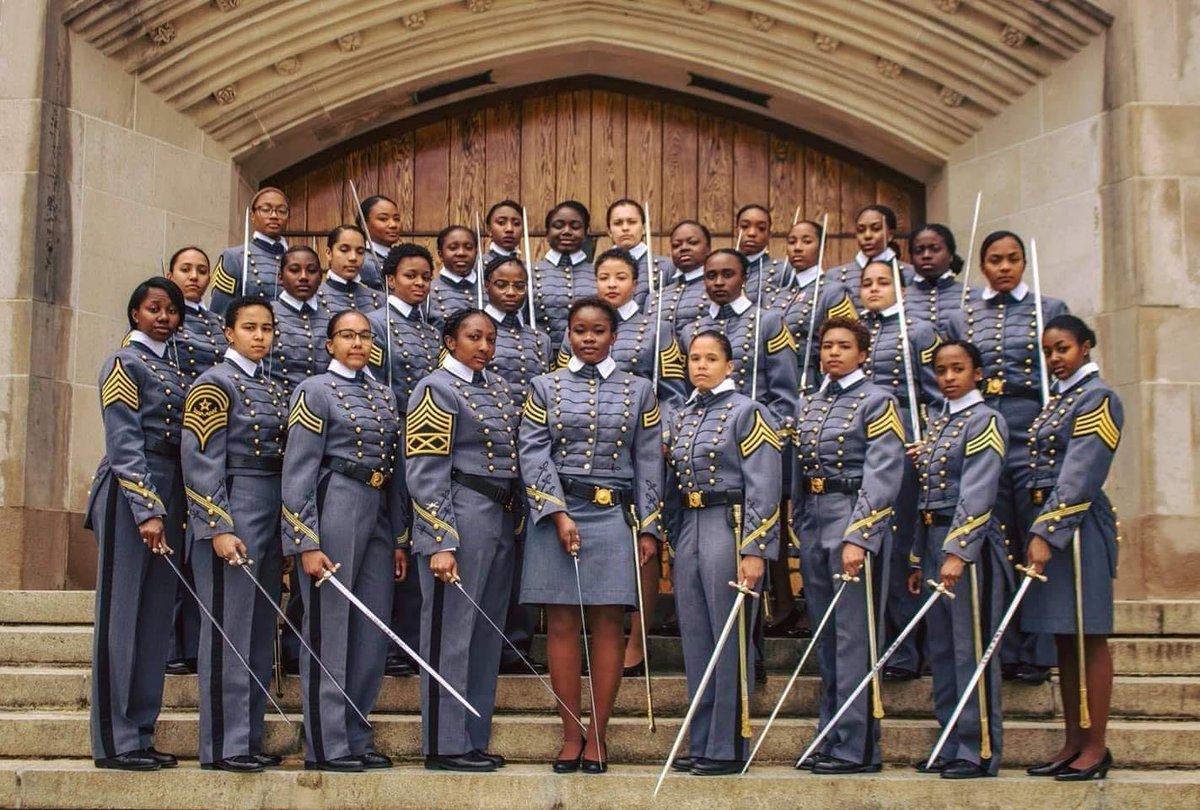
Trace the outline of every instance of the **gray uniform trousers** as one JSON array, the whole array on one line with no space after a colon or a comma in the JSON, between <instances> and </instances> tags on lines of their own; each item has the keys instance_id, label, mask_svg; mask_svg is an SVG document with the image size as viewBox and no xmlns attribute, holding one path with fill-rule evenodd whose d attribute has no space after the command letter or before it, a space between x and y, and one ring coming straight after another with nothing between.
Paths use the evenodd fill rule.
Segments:
<instances>
[{"instance_id":1,"label":"gray uniform trousers","mask_svg":"<svg viewBox=\"0 0 1200 810\"><path fill-rule=\"evenodd\" d=\"M114 473L110 469L98 477L91 503L90 523L96 535L98 552L91 707L91 744L94 758L108 758L151 746L161 704L177 580L168 563L150 552L143 542L130 507ZM167 544L177 551L183 547L185 509L179 459L146 452L147 467L167 511L163 519Z\"/></svg>"},{"instance_id":2,"label":"gray uniform trousers","mask_svg":"<svg viewBox=\"0 0 1200 810\"><path fill-rule=\"evenodd\" d=\"M991 538L983 547L976 562L968 563L954 591L958 599L938 599L927 614L927 648L932 671L935 714L940 725L944 728L978 664L975 652L975 628L971 596L973 566L978 584L980 612L979 651L985 650L996 630L1005 608L1005 597L1013 578L999 538ZM1000 662L998 654L991 659L982 681L985 685L992 755L989 761L982 760L979 703L977 697L968 701L940 757L947 762L958 759L985 766L994 775L998 773L1002 757L1002 720ZM923 563L922 579L940 580L940 567L945 558L943 548L950 525L920 527L917 541Z\"/></svg>"},{"instance_id":3,"label":"gray uniform trousers","mask_svg":"<svg viewBox=\"0 0 1200 810\"><path fill-rule=\"evenodd\" d=\"M421 673L421 708L423 724L423 752L428 755L457 755L489 748L501 650L504 641L455 586L435 580L429 567L429 557L421 553L414 558L421 590L421 655L481 713L476 719L425 672ZM465 486L453 486L452 493L455 514L469 518L458 523L463 532L455 552L462 586L494 622L501 623L507 612L512 588L515 543L513 515L499 504Z\"/></svg>"},{"instance_id":4,"label":"gray uniform trousers","mask_svg":"<svg viewBox=\"0 0 1200 810\"><path fill-rule=\"evenodd\" d=\"M206 618L201 625L198 665L200 688L200 762L205 764L230 757L261 753L267 698ZM276 614L244 572L237 571L213 553L211 541L198 540L193 543L191 558L199 596L264 685L271 685ZM236 515L236 531L253 563L248 569L279 604L281 594L282 556L279 532L280 476L236 474L228 478L227 489L232 514Z\"/></svg>"},{"instance_id":5,"label":"gray uniform trousers","mask_svg":"<svg viewBox=\"0 0 1200 810\"><path fill-rule=\"evenodd\" d=\"M870 669L865 571L861 582L849 584L819 642L816 652L822 679L822 694L819 725L823 728ZM798 510L801 551L800 556L810 617L815 625L828 609L835 591L834 575L842 572L842 536L856 501L856 495L831 493L822 495L803 494L803 507ZM880 724L871 714L871 690L870 686L859 697L823 742L821 752L844 760L868 764L880 764ZM865 564L873 566L877 642L880 646L885 618L892 541L889 533L885 533L880 554L868 554Z\"/></svg>"},{"instance_id":6,"label":"gray uniform trousers","mask_svg":"<svg viewBox=\"0 0 1200 810\"><path fill-rule=\"evenodd\" d=\"M380 492L335 472L322 471L318 508L322 551L341 567L336 577L379 617L385 620L391 611L394 549L382 511ZM382 683L388 638L329 584L316 589L313 578L302 574L299 581L305 608L304 638L364 714L372 712ZM307 761L327 761L374 750L374 732L360 720L306 649L301 650L300 668Z\"/></svg>"}]
</instances>

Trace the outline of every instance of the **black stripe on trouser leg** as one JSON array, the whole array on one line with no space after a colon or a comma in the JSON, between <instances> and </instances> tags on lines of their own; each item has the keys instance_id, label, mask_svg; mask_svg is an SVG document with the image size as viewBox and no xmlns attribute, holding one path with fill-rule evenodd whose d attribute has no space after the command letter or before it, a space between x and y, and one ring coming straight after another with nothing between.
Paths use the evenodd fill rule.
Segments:
<instances>
[{"instance_id":1,"label":"black stripe on trouser leg","mask_svg":"<svg viewBox=\"0 0 1200 810\"><path fill-rule=\"evenodd\" d=\"M445 582L435 578L434 585L434 601L432 611L430 638L430 666L436 671L440 671L440 660L443 612L445 593ZM439 723L441 686L431 677L424 673L424 680L428 685L429 725L429 742L430 756L440 756L439 744ZM457 754L466 752L453 752Z\"/></svg>"},{"instance_id":2,"label":"black stripe on trouser leg","mask_svg":"<svg viewBox=\"0 0 1200 810\"><path fill-rule=\"evenodd\" d=\"M219 761L225 758L223 737L225 729L224 719L223 686L224 641L214 626L210 631L210 673L209 696L211 707L211 732L213 747L213 762ZM211 611L217 623L224 627L223 609L224 605L224 560L211 562L212 574Z\"/></svg>"},{"instance_id":3,"label":"black stripe on trouser leg","mask_svg":"<svg viewBox=\"0 0 1200 810\"><path fill-rule=\"evenodd\" d=\"M323 761L327 759L324 753L321 723L321 713L320 690L322 673L316 659L321 653L321 591L314 584L309 588L310 604L305 604L305 616L308 622L309 632L309 644L313 651L309 653L308 680L308 703L309 709L307 721L310 726L310 734L312 749L317 761Z\"/></svg>"},{"instance_id":4,"label":"black stripe on trouser leg","mask_svg":"<svg viewBox=\"0 0 1200 810\"><path fill-rule=\"evenodd\" d=\"M876 728L879 722L873 715L873 691L875 687L872 683L864 692L866 703L866 721L864 737L862 764L871 764L875 753L875 736ZM884 616L882 600L880 598L883 589L879 587L879 566L875 565L878 556L867 551L864 564L871 566L871 581L876 586L870 596L874 604L874 610L876 634L874 655L879 655L878 635L882 627L882 620ZM868 647L867 661L869 666L872 659L872 653L869 648L871 641L870 637L866 639Z\"/></svg>"},{"instance_id":5,"label":"black stripe on trouser leg","mask_svg":"<svg viewBox=\"0 0 1200 810\"><path fill-rule=\"evenodd\" d=\"M115 513L118 501L118 488L115 476L110 476L108 496L105 505L104 527L101 536L103 546L100 553L103 560L100 591L102 595L96 620L97 653L96 668L99 722L101 739L105 757L110 759L120 753L114 750L111 692L111 665L110 644L111 604L114 597L113 590L116 519Z\"/></svg>"}]
</instances>

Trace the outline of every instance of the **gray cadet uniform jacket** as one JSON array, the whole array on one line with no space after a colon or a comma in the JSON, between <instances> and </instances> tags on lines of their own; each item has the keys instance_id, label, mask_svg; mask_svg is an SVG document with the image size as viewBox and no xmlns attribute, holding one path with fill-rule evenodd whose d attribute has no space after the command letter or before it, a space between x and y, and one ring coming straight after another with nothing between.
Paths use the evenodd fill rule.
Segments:
<instances>
[{"instance_id":1,"label":"gray cadet uniform jacket","mask_svg":"<svg viewBox=\"0 0 1200 810\"><path fill-rule=\"evenodd\" d=\"M363 280L346 280L329 273L321 283L313 300L321 310L327 321L339 312L354 309L368 314L382 307L386 299L384 294L370 287Z\"/></svg>"},{"instance_id":2,"label":"gray cadet uniform jacket","mask_svg":"<svg viewBox=\"0 0 1200 810\"><path fill-rule=\"evenodd\" d=\"M222 317L228 304L234 298L244 295L258 296L272 302L277 298L282 256L287 247L283 240L273 242L256 233L249 243L249 266L243 274L243 258L244 246L240 244L226 248L221 254L212 272L212 285L211 309ZM243 290L243 275L245 275L245 284Z\"/></svg>"},{"instance_id":3,"label":"gray cadet uniform jacket","mask_svg":"<svg viewBox=\"0 0 1200 810\"><path fill-rule=\"evenodd\" d=\"M476 306L478 292L477 285L478 273L473 269L464 279L443 268L433 280L428 300L428 313L430 321L440 326L452 314L460 310Z\"/></svg>"},{"instance_id":4,"label":"gray cadet uniform jacket","mask_svg":"<svg viewBox=\"0 0 1200 810\"><path fill-rule=\"evenodd\" d=\"M842 545L849 541L869 551L864 565L870 566L877 628L882 628L894 512L906 464L902 439L905 434L896 400L857 370L840 381L829 381L820 391L800 399L795 437L796 470L793 479L795 519L801 546L801 564L812 616L823 617L834 595L833 575L842 573ZM816 653L822 677L821 724L827 723L870 667L867 634L867 570L862 571L863 582L850 584L833 617L831 631L821 637ZM827 736L822 753L857 763L880 763L879 723L871 717L867 689Z\"/></svg>"},{"instance_id":5,"label":"gray cadet uniform jacket","mask_svg":"<svg viewBox=\"0 0 1200 810\"><path fill-rule=\"evenodd\" d=\"M133 333L130 343L105 360L98 378L106 452L99 465L90 491L84 527L95 531L98 549L92 665L91 744L94 759L107 758L150 747L161 701L174 604L178 580L166 561L151 553L139 534L138 525L154 517L163 519L167 544L176 551L183 549L185 509L179 452L180 418L183 409L184 381L168 348L161 357L140 332Z\"/></svg>"},{"instance_id":6,"label":"gray cadet uniform jacket","mask_svg":"<svg viewBox=\"0 0 1200 810\"><path fill-rule=\"evenodd\" d=\"M735 365L732 378L739 392L756 399L769 409L781 431L788 435L792 424L798 388L795 340L779 312L765 309L756 317L753 304L744 297L720 308L711 303L702 317L682 329L681 344L689 347L693 337L703 331L715 331L726 335L732 345ZM757 380L754 370L757 357ZM758 344L755 348L756 332Z\"/></svg>"},{"instance_id":7,"label":"gray cadet uniform jacket","mask_svg":"<svg viewBox=\"0 0 1200 810\"><path fill-rule=\"evenodd\" d=\"M779 549L781 443L772 418L764 406L735 391L731 380L711 392L696 394L672 419L668 461L676 476L683 508L679 528L672 540L674 548L673 583L690 697L694 695L737 594L726 583L739 580L738 562L743 555L775 560ZM746 741L740 734L739 711L741 692L737 640L729 640L691 725L690 756L721 760L746 759ZM753 688L754 656L747 643L748 687ZM758 610L747 610L747 641Z\"/></svg>"},{"instance_id":8,"label":"gray cadet uniform jacket","mask_svg":"<svg viewBox=\"0 0 1200 810\"><path fill-rule=\"evenodd\" d=\"M451 356L445 366L421 380L409 401L405 445L407 479L415 513L413 530L414 572L419 577L421 590L421 655L475 706L482 716L474 718L423 671L421 677L424 754L457 755L490 748L491 722L503 640L455 586L435 579L428 563L437 552L453 551L462 585L488 616L501 623L507 613L513 572L516 522L525 502L518 478L517 437L520 403L514 400L505 381L497 375L471 370Z\"/></svg>"},{"instance_id":9,"label":"gray cadet uniform jacket","mask_svg":"<svg viewBox=\"0 0 1200 810\"><path fill-rule=\"evenodd\" d=\"M271 349L271 361L267 364L268 374L282 386L281 393L285 402L290 401L291 394L297 384L308 378L324 372L328 368L329 356L325 348L328 317L317 305L315 298L302 302L283 292L273 308L276 320L276 333Z\"/></svg>"},{"instance_id":10,"label":"gray cadet uniform jacket","mask_svg":"<svg viewBox=\"0 0 1200 810\"><path fill-rule=\"evenodd\" d=\"M819 330L824 321L834 317L858 318L858 314L847 290L827 277L820 279L819 292L815 274L819 270L814 267L800 273L793 272L791 281L764 300L764 306L780 310L797 346L797 357L799 390L819 383L821 378L820 361ZM810 351L807 380L802 380L805 368L804 355L806 348ZM814 293L816 298L817 316L814 323L813 316ZM810 326L814 329L810 337Z\"/></svg>"},{"instance_id":11,"label":"gray cadet uniform jacket","mask_svg":"<svg viewBox=\"0 0 1200 810\"><path fill-rule=\"evenodd\" d=\"M913 277L904 290L906 314L911 321L921 320L932 325L939 334L945 336L951 327L951 322L960 316L962 301L962 285L951 271L932 281L927 280L914 271Z\"/></svg>"},{"instance_id":12,"label":"gray cadet uniform jacket","mask_svg":"<svg viewBox=\"0 0 1200 810\"><path fill-rule=\"evenodd\" d=\"M924 443L915 463L919 481L917 504L920 510L917 538L908 562L922 571L922 580L940 581L941 566L950 553L968 562L954 592L961 598L938 600L927 615L928 629L926 638L933 675L935 714L944 728L977 665L976 651L986 648L1003 614L1006 583L1013 577L999 523L993 512L1007 446L1007 429L1002 416L985 404L977 392L971 392L929 420ZM998 656L992 658L984 680L989 722L990 760L982 760L979 700L969 700L941 757L947 762L958 758L988 768L993 775L998 772L1002 756L1002 724L1000 662ZM972 602L978 599L980 619L976 626Z\"/></svg>"},{"instance_id":13,"label":"gray cadet uniform jacket","mask_svg":"<svg viewBox=\"0 0 1200 810\"><path fill-rule=\"evenodd\" d=\"M392 393L386 385L332 361L329 371L299 383L292 395L282 487L282 526L284 555L295 555L319 549L342 567L336 576L380 618L389 616L393 600L393 549L407 546L407 527L396 525L396 516L405 514L405 489L394 474L400 424ZM331 587L316 588L311 576L299 576L304 607L303 636L363 713L372 711L382 681L387 642L385 636ZM360 720L305 649L300 658L306 761L323 761L374 751L373 731Z\"/></svg>"},{"instance_id":14,"label":"gray cadet uniform jacket","mask_svg":"<svg viewBox=\"0 0 1200 810\"><path fill-rule=\"evenodd\" d=\"M280 597L282 562L279 516L283 442L286 428L286 405L280 386L265 377L261 368L249 375L233 356L204 373L189 390L184 409L182 449L185 487L193 547L190 553L198 593L262 683L270 683L276 615L244 573L238 572L213 554L212 538L224 533L234 533L244 542L253 565L247 570L260 581L277 604ZM264 727L265 696L208 621L201 623L198 665L200 686L200 761L204 763L261 752Z\"/></svg>"},{"instance_id":15,"label":"gray cadet uniform jacket","mask_svg":"<svg viewBox=\"0 0 1200 810\"><path fill-rule=\"evenodd\" d=\"M227 343L224 336L222 318L210 309L189 302L186 306L187 316L175 337L175 344L180 366L186 385L191 385L200 374L222 361Z\"/></svg>"},{"instance_id":16,"label":"gray cadet uniform jacket","mask_svg":"<svg viewBox=\"0 0 1200 810\"><path fill-rule=\"evenodd\" d=\"M764 285L763 289L764 307L767 298L771 295L772 290L777 289L787 283L790 267L786 259L774 259L765 250L753 256L747 256L749 266L744 287L745 293L752 301L756 299L760 285Z\"/></svg>"},{"instance_id":17,"label":"gray cadet uniform jacket","mask_svg":"<svg viewBox=\"0 0 1200 810\"><path fill-rule=\"evenodd\" d=\"M844 264L831 268L827 272L827 280L835 280L847 289L853 299L856 309L861 310L862 306L860 287L862 272L871 261L881 261L889 263L896 254L889 246L879 256L869 259L860 250L854 259ZM915 274L914 268L906 262L900 261L899 266L902 284L907 286Z\"/></svg>"},{"instance_id":18,"label":"gray cadet uniform jacket","mask_svg":"<svg viewBox=\"0 0 1200 810\"><path fill-rule=\"evenodd\" d=\"M381 246L369 241L360 273L361 281L369 287L382 293L386 291L382 268L385 260L390 249L384 249L380 252Z\"/></svg>"},{"instance_id":19,"label":"gray cadet uniform jacket","mask_svg":"<svg viewBox=\"0 0 1200 810\"><path fill-rule=\"evenodd\" d=\"M518 314L506 314L489 304L484 309L496 325L497 334L496 351L488 370L504 378L509 385L513 399L522 404L526 397L530 381L536 376L549 371L551 356L549 337L545 334L525 325Z\"/></svg>"},{"instance_id":20,"label":"gray cadet uniform jacket","mask_svg":"<svg viewBox=\"0 0 1200 810\"><path fill-rule=\"evenodd\" d=\"M530 292L533 296L536 321L535 327L550 336L552 346L561 345L567 331L569 306L578 298L595 295L597 291L593 267L582 250L568 256L550 249L544 259L535 263L532 269L533 287Z\"/></svg>"},{"instance_id":21,"label":"gray cadet uniform jacket","mask_svg":"<svg viewBox=\"0 0 1200 810\"><path fill-rule=\"evenodd\" d=\"M1071 544L1077 530L1081 546L1084 633L1109 636L1113 630L1113 580L1117 575L1119 528L1115 510L1103 489L1121 436L1125 416L1120 398L1100 377L1096 365L1088 363L1069 381L1055 383L1051 400L1031 426L1030 448L1032 479L1028 496L1038 512L1030 532L1047 540L1053 551L1044 572L1049 581L1033 586L1023 607L1022 628L1030 632L1064 634L1076 633L1075 595Z\"/></svg>"},{"instance_id":22,"label":"gray cadet uniform jacket","mask_svg":"<svg viewBox=\"0 0 1200 810\"><path fill-rule=\"evenodd\" d=\"M524 408L519 447L520 464L530 509L530 522L524 557L521 600L524 604L579 604L573 563L559 543L550 514L566 510L577 524L581 540L579 559L584 604L636 606L637 562L633 552L630 509L637 513L636 532L661 537L661 513L663 497L662 433L660 411L649 381L618 369L610 358L594 366L573 360L568 367L534 378Z\"/></svg>"}]
</instances>

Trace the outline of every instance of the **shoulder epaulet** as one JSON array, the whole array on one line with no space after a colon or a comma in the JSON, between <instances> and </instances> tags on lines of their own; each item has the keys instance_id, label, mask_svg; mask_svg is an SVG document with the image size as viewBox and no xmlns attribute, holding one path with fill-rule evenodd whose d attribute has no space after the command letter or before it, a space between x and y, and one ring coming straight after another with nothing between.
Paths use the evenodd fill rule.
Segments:
<instances>
[{"instance_id":1,"label":"shoulder epaulet","mask_svg":"<svg viewBox=\"0 0 1200 810\"><path fill-rule=\"evenodd\" d=\"M769 444L777 450L781 450L782 443L778 435L767 423L760 410L755 410L754 420L750 433L740 442L739 447L742 457L746 458L753 454L763 444Z\"/></svg>"},{"instance_id":2,"label":"shoulder epaulet","mask_svg":"<svg viewBox=\"0 0 1200 810\"><path fill-rule=\"evenodd\" d=\"M318 435L323 434L324 420L314 414L307 404L306 399L306 392L301 392L289 416L288 425L289 430L297 423Z\"/></svg>"},{"instance_id":3,"label":"shoulder epaulet","mask_svg":"<svg viewBox=\"0 0 1200 810\"><path fill-rule=\"evenodd\" d=\"M106 408L119 402L137 412L140 408L140 393L136 385L125 368L120 358L116 358L112 369L101 389L102 408Z\"/></svg>"},{"instance_id":4,"label":"shoulder epaulet","mask_svg":"<svg viewBox=\"0 0 1200 810\"><path fill-rule=\"evenodd\" d=\"M970 456L988 449L994 450L1002 459L1005 457L1006 449L1004 440L999 430L996 416L992 416L989 420L988 424L984 431L974 438L968 441L965 450L965 455Z\"/></svg>"},{"instance_id":5,"label":"shoulder epaulet","mask_svg":"<svg viewBox=\"0 0 1200 810\"><path fill-rule=\"evenodd\" d=\"M405 448L406 456L446 456L450 454L453 425L453 415L438 406L434 399L431 387L426 387L423 397L415 409L408 414L406 425Z\"/></svg>"},{"instance_id":6,"label":"shoulder epaulet","mask_svg":"<svg viewBox=\"0 0 1200 810\"><path fill-rule=\"evenodd\" d=\"M904 428L899 416L895 400L889 399L887 407L882 414L866 425L866 436L867 440L873 440L889 432L894 432L900 440L904 442Z\"/></svg>"},{"instance_id":7,"label":"shoulder epaulet","mask_svg":"<svg viewBox=\"0 0 1200 810\"><path fill-rule=\"evenodd\" d=\"M125 348L131 345L133 333L129 331L123 338L121 342L121 347Z\"/></svg>"},{"instance_id":8,"label":"shoulder epaulet","mask_svg":"<svg viewBox=\"0 0 1200 810\"><path fill-rule=\"evenodd\" d=\"M212 287L228 295L232 295L236 292L237 284L237 280L227 273L224 268L224 257L222 253L212 271Z\"/></svg>"},{"instance_id":9,"label":"shoulder epaulet","mask_svg":"<svg viewBox=\"0 0 1200 810\"><path fill-rule=\"evenodd\" d=\"M1110 407L1110 397L1105 396L1100 405L1088 413L1082 414L1076 418L1072 434L1073 438L1094 434L1111 450L1116 451L1120 438L1120 430L1112 417Z\"/></svg>"},{"instance_id":10,"label":"shoulder epaulet","mask_svg":"<svg viewBox=\"0 0 1200 810\"><path fill-rule=\"evenodd\" d=\"M196 436L199 444L199 449L203 452L209 439L218 431L226 427L229 421L230 398L227 393L216 384L207 382L192 386L186 399L182 425Z\"/></svg>"}]
</instances>

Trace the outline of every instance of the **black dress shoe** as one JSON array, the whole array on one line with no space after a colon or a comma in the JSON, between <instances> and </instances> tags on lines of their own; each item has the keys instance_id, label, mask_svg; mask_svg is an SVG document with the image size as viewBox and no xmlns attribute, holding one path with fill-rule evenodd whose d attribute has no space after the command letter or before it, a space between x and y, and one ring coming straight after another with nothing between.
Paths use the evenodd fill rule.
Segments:
<instances>
[{"instance_id":1,"label":"black dress shoe","mask_svg":"<svg viewBox=\"0 0 1200 810\"><path fill-rule=\"evenodd\" d=\"M644 660L628 667L624 667L623 670L622 676L626 678L641 677L645 675L645 661Z\"/></svg>"},{"instance_id":2,"label":"black dress shoe","mask_svg":"<svg viewBox=\"0 0 1200 810\"><path fill-rule=\"evenodd\" d=\"M187 675L195 673L196 669L190 669L187 664L183 659L179 659L167 662L165 669L165 674L177 676Z\"/></svg>"},{"instance_id":3,"label":"black dress shoe","mask_svg":"<svg viewBox=\"0 0 1200 810\"><path fill-rule=\"evenodd\" d=\"M276 767L282 765L282 757L277 755L261 753L251 754L263 767Z\"/></svg>"},{"instance_id":4,"label":"black dress shoe","mask_svg":"<svg viewBox=\"0 0 1200 810\"><path fill-rule=\"evenodd\" d=\"M479 756L474 751L456 755L432 755L426 756L424 765L426 769L462 772L489 772L494 771L498 768L492 761Z\"/></svg>"},{"instance_id":5,"label":"black dress shoe","mask_svg":"<svg viewBox=\"0 0 1200 810\"><path fill-rule=\"evenodd\" d=\"M944 765L939 776L944 779L969 779L982 778L992 776L984 766L961 759L955 759Z\"/></svg>"},{"instance_id":6,"label":"black dress shoe","mask_svg":"<svg viewBox=\"0 0 1200 810\"><path fill-rule=\"evenodd\" d=\"M358 757L354 756L347 756L331 760L319 761L306 761L304 765L305 770L316 771L343 772L362 772L364 768L362 760Z\"/></svg>"},{"instance_id":7,"label":"black dress shoe","mask_svg":"<svg viewBox=\"0 0 1200 810\"><path fill-rule=\"evenodd\" d=\"M697 758L693 763L690 773L699 776L719 776L740 774L745 765L745 760L722 760L703 758Z\"/></svg>"},{"instance_id":8,"label":"black dress shoe","mask_svg":"<svg viewBox=\"0 0 1200 810\"><path fill-rule=\"evenodd\" d=\"M608 761L592 760L584 758L580 760L580 769L583 773L590 774L602 774L608 772Z\"/></svg>"},{"instance_id":9,"label":"black dress shoe","mask_svg":"<svg viewBox=\"0 0 1200 810\"><path fill-rule=\"evenodd\" d=\"M1042 667L1029 664L1019 664L1012 679L1026 685L1039 685L1049 680L1050 676L1050 669L1047 667Z\"/></svg>"},{"instance_id":10,"label":"black dress shoe","mask_svg":"<svg viewBox=\"0 0 1200 810\"><path fill-rule=\"evenodd\" d=\"M1050 777L1055 776L1077 759L1080 754L1077 753L1069 757L1063 759L1044 762L1033 765L1026 770L1027 775L1038 777Z\"/></svg>"},{"instance_id":11,"label":"black dress shoe","mask_svg":"<svg viewBox=\"0 0 1200 810\"><path fill-rule=\"evenodd\" d=\"M93 761L97 768L133 771L153 771L162 768L159 762L142 751L134 751L107 758L97 759Z\"/></svg>"},{"instance_id":12,"label":"black dress shoe","mask_svg":"<svg viewBox=\"0 0 1200 810\"><path fill-rule=\"evenodd\" d=\"M552 764L552 769L555 774L562 774L574 773L579 770L582 756L581 754L573 759L556 759Z\"/></svg>"},{"instance_id":13,"label":"black dress shoe","mask_svg":"<svg viewBox=\"0 0 1200 810\"><path fill-rule=\"evenodd\" d=\"M163 768L175 768L178 764L177 758L171 754L159 751L152 746L141 750L140 753L153 759Z\"/></svg>"},{"instance_id":14,"label":"black dress shoe","mask_svg":"<svg viewBox=\"0 0 1200 810\"><path fill-rule=\"evenodd\" d=\"M528 658L529 665L519 659L512 661L502 661L499 670L499 675L527 675L533 673L540 675L546 675L549 671L547 665L532 658Z\"/></svg>"},{"instance_id":15,"label":"black dress shoe","mask_svg":"<svg viewBox=\"0 0 1200 810\"><path fill-rule=\"evenodd\" d=\"M201 770L217 770L235 773L258 773L264 770L262 763L254 755L239 755L218 760L211 763L201 763Z\"/></svg>"},{"instance_id":16,"label":"black dress shoe","mask_svg":"<svg viewBox=\"0 0 1200 810\"><path fill-rule=\"evenodd\" d=\"M506 765L506 759L504 756L497 754L492 754L482 750L477 749L473 752L478 756L479 756L490 761L498 768L504 768Z\"/></svg>"},{"instance_id":17,"label":"black dress shoe","mask_svg":"<svg viewBox=\"0 0 1200 810\"><path fill-rule=\"evenodd\" d=\"M690 772L695 760L691 757L678 757L671 763L671 769L678 772Z\"/></svg>"},{"instance_id":18,"label":"black dress shoe","mask_svg":"<svg viewBox=\"0 0 1200 810\"><path fill-rule=\"evenodd\" d=\"M916 679L920 677L920 673L916 671L896 667L884 666L882 674L883 679L889 681L906 681Z\"/></svg>"},{"instance_id":19,"label":"black dress shoe","mask_svg":"<svg viewBox=\"0 0 1200 810\"><path fill-rule=\"evenodd\" d=\"M803 612L794 607L786 616L772 623L764 624L763 631L763 635L768 638L777 638L788 637L793 629L799 625L803 617Z\"/></svg>"},{"instance_id":20,"label":"black dress shoe","mask_svg":"<svg viewBox=\"0 0 1200 810\"><path fill-rule=\"evenodd\" d=\"M384 675L388 677L409 677L417 674L416 668L406 660L396 659L389 659L385 665Z\"/></svg>"},{"instance_id":21,"label":"black dress shoe","mask_svg":"<svg viewBox=\"0 0 1200 810\"><path fill-rule=\"evenodd\" d=\"M928 764L928 757L924 758L913 768L919 773L939 773L947 766L947 761L939 756L932 764Z\"/></svg>"},{"instance_id":22,"label":"black dress shoe","mask_svg":"<svg viewBox=\"0 0 1200 810\"><path fill-rule=\"evenodd\" d=\"M837 775L867 773L878 773L881 769L880 764L860 763L830 756L823 758L813 765L812 771L814 774L829 775Z\"/></svg>"},{"instance_id":23,"label":"black dress shoe","mask_svg":"<svg viewBox=\"0 0 1200 810\"><path fill-rule=\"evenodd\" d=\"M820 752L813 753L806 758L800 761L795 764L795 769L812 771L816 764L824 759L826 755Z\"/></svg>"},{"instance_id":24,"label":"black dress shoe","mask_svg":"<svg viewBox=\"0 0 1200 810\"><path fill-rule=\"evenodd\" d=\"M1106 749L1105 756L1098 762L1089 768L1079 769L1067 766L1054 776L1055 781L1070 782L1097 780L1106 778L1108 771L1113 764L1113 758L1110 751Z\"/></svg>"},{"instance_id":25,"label":"black dress shoe","mask_svg":"<svg viewBox=\"0 0 1200 810\"><path fill-rule=\"evenodd\" d=\"M391 758L375 751L368 751L356 756L362 761L364 769L387 769L393 767L393 762Z\"/></svg>"}]
</instances>

